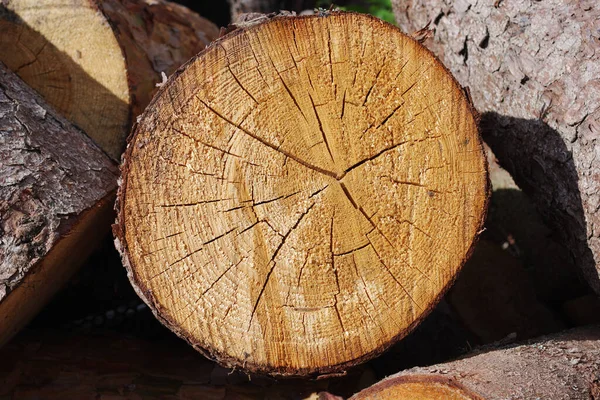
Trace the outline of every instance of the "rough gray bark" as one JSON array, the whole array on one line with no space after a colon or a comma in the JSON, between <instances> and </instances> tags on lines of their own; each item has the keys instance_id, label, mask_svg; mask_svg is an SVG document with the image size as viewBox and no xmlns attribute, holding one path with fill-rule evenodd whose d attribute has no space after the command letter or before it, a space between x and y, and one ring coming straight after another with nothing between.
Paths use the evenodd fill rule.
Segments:
<instances>
[{"instance_id":1,"label":"rough gray bark","mask_svg":"<svg viewBox=\"0 0 600 400\"><path fill-rule=\"evenodd\" d=\"M62 275L69 264L69 259L56 260L55 265L43 264L44 259L50 255L63 238L69 243L82 239L91 239L86 235L85 224L110 208L110 200L116 188L117 169L113 162L86 136L57 114L31 89L0 62L0 345L7 331L15 329L13 318L28 317L13 315L7 302L27 280L28 275L40 273L40 266L47 268L57 268L57 273ZM40 302L32 308L41 308L44 297L27 296L21 300L33 303ZM111 220L105 220L104 225L92 228L98 232L107 231ZM27 282L32 295L38 282ZM95 242L77 243L92 250ZM75 258L87 250L81 249L69 255ZM24 315L30 311L26 304L21 304ZM56 283L53 279L48 285Z\"/></svg>"},{"instance_id":2,"label":"rough gray bark","mask_svg":"<svg viewBox=\"0 0 600 400\"><path fill-rule=\"evenodd\" d=\"M241 15L247 13L261 13L266 14L279 11L279 5L280 1L276 0L228 0L230 7L231 21L236 22Z\"/></svg>"},{"instance_id":3,"label":"rough gray bark","mask_svg":"<svg viewBox=\"0 0 600 400\"><path fill-rule=\"evenodd\" d=\"M417 377L422 381L441 379L489 400L500 399L542 399L553 400L558 399L583 400L598 399L600 394L600 371L600 328L596 326L567 331L558 335L538 339L528 344L494 349L486 348L473 355L454 361L427 367L413 368L387 378L368 389L373 396L374 388L389 386L408 377ZM370 398L359 393L353 399Z\"/></svg>"},{"instance_id":4,"label":"rough gray bark","mask_svg":"<svg viewBox=\"0 0 600 400\"><path fill-rule=\"evenodd\" d=\"M426 43L441 59L463 85L469 86L475 105L482 114L482 133L501 163L513 176L518 185L530 195L543 214L562 235L591 286L600 294L600 282L596 265L600 265L600 173L596 159L600 154L600 11L594 0L572 1L551 0L542 2L530 0L434 0L425 2L416 0L392 0L398 24L408 32L424 27L430 20L435 31L434 40Z\"/></svg>"}]
</instances>

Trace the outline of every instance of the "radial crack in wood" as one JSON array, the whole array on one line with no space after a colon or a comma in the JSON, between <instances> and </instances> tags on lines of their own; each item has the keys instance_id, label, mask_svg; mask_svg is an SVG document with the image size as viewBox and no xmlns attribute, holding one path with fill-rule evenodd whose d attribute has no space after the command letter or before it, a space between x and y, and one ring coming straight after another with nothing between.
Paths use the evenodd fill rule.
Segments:
<instances>
[{"instance_id":1,"label":"radial crack in wood","mask_svg":"<svg viewBox=\"0 0 600 400\"><path fill-rule=\"evenodd\" d=\"M204 353L227 366L279 375L316 375L340 372L376 355L407 334L423 319L446 291L470 253L483 222L488 199L487 167L472 108L461 87L429 51L391 25L365 15L333 12L324 16L278 17L230 33L198 55L160 90L132 135L122 166L123 178L117 208L120 216L113 232L134 287L163 323Z\"/></svg>"},{"instance_id":2,"label":"radial crack in wood","mask_svg":"<svg viewBox=\"0 0 600 400\"><path fill-rule=\"evenodd\" d=\"M171 74L183 63L196 54L219 35L218 27L182 6L158 0L46 0L42 3L36 0L9 0L0 4L0 60L43 96L47 102L88 134L113 158L119 159L132 123L150 101L162 79L161 73Z\"/></svg>"}]
</instances>

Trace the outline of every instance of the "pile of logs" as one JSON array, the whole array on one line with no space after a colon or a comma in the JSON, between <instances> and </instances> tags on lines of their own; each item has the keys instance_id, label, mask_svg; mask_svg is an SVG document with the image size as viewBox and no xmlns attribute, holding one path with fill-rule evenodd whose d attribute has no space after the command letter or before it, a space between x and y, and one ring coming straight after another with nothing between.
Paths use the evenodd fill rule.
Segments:
<instances>
[{"instance_id":1,"label":"pile of logs","mask_svg":"<svg viewBox=\"0 0 600 400\"><path fill-rule=\"evenodd\" d=\"M600 265L600 173L594 160L600 153L600 30L600 11L591 2L457 1L392 0L399 28L365 14L319 9L299 14L278 10L278 1L231 1L231 11L238 21L222 29L184 6L161 0L6 0L0 6L0 347L0 394L21 398L141 398L502 399L600 399ZM116 275L123 270L142 303L104 312L82 333L69 324L24 327L64 288L110 233L120 258L111 262ZM158 320L190 346L167 334L153 340L90 326L140 314Z\"/></svg>"}]
</instances>

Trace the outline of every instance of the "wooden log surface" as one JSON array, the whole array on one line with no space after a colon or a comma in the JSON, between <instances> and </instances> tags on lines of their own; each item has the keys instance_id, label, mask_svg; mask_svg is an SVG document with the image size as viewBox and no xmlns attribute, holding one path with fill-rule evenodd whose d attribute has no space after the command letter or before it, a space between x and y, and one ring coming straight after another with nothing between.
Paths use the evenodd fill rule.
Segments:
<instances>
[{"instance_id":1,"label":"wooden log surface","mask_svg":"<svg viewBox=\"0 0 600 400\"><path fill-rule=\"evenodd\" d=\"M599 31L600 10L594 0L571 2L553 0L540 2L525 0L435 1L393 0L393 5L397 21L402 29L411 32L424 26L431 20L435 38L427 44L456 76L460 83L470 87L475 106L482 114L482 134L502 164L511 174L519 186L530 195L545 217L562 237L562 241L570 249L589 284L596 292L600 294L600 171L598 167L600 124L600 73Z\"/></svg>"},{"instance_id":2,"label":"wooden log surface","mask_svg":"<svg viewBox=\"0 0 600 400\"><path fill-rule=\"evenodd\" d=\"M19 75L28 84L43 95L47 102L87 133L113 158L119 159L132 123L149 102L156 90L155 85L163 81L162 73L169 75L218 36L218 30L215 25L180 5L159 0L102 0L60 0L44 1L42 8L37 0L9 0L0 4L0 60Z\"/></svg>"},{"instance_id":3,"label":"wooden log surface","mask_svg":"<svg viewBox=\"0 0 600 400\"><path fill-rule=\"evenodd\" d=\"M423 400L446 399L477 400L516 399L540 399L553 400L558 399L583 400L596 399L600 394L600 326L593 326L564 332L560 334L537 339L527 344L495 349L485 348L470 356L446 363L425 367L413 368L387 378L373 386L353 396L350 400L382 399L408 399Z\"/></svg>"},{"instance_id":4,"label":"wooden log surface","mask_svg":"<svg viewBox=\"0 0 600 400\"><path fill-rule=\"evenodd\" d=\"M15 75L0 63L0 345L4 343L33 317L69 277L109 229L113 216L112 207L117 184L117 167L87 136L61 117Z\"/></svg>"},{"instance_id":5,"label":"wooden log surface","mask_svg":"<svg viewBox=\"0 0 600 400\"><path fill-rule=\"evenodd\" d=\"M228 366L283 375L314 375L336 373L379 354L409 332L424 318L443 295L464 263L483 224L488 197L487 166L472 109L460 86L425 48L392 26L367 15L334 12L311 17L277 17L237 30L217 41L167 82L144 113L130 141L122 169L123 178L118 204L119 216L114 231L133 285L162 322L198 349Z\"/></svg>"}]
</instances>

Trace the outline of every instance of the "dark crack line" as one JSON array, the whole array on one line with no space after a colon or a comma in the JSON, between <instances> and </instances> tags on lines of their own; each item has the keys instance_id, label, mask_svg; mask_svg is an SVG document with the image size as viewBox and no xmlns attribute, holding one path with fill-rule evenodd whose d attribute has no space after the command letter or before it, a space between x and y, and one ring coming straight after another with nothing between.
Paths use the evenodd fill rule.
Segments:
<instances>
[{"instance_id":1,"label":"dark crack line","mask_svg":"<svg viewBox=\"0 0 600 400\"><path fill-rule=\"evenodd\" d=\"M342 99L342 106L340 115L340 119L343 119L345 112L346 99L346 95L347 89L344 89L344 91Z\"/></svg>"},{"instance_id":2,"label":"dark crack line","mask_svg":"<svg viewBox=\"0 0 600 400\"><path fill-rule=\"evenodd\" d=\"M311 95L309 94L308 94L311 104L313 108L316 119L317 120L319 129L328 152L330 156L333 163L335 164L335 160L333 154L329 145L326 133L324 131L322 123L313 99Z\"/></svg>"},{"instance_id":3,"label":"dark crack line","mask_svg":"<svg viewBox=\"0 0 600 400\"><path fill-rule=\"evenodd\" d=\"M386 57L384 54L384 60L383 58L382 66L377 73L374 79L373 84L369 89L367 93L363 102L362 106L365 106L372 92L373 88L377 85L378 79L381 73L385 67L385 63Z\"/></svg>"},{"instance_id":4,"label":"dark crack line","mask_svg":"<svg viewBox=\"0 0 600 400\"><path fill-rule=\"evenodd\" d=\"M206 295L206 293L212 289L225 275L228 272L233 268L238 266L243 262L246 257L242 257L238 263L230 265L226 270L219 275L216 279L207 289L203 291L202 296Z\"/></svg>"},{"instance_id":5,"label":"dark crack line","mask_svg":"<svg viewBox=\"0 0 600 400\"><path fill-rule=\"evenodd\" d=\"M266 200L261 201L253 203L253 206L257 206L269 203L275 201L288 198L298 194L302 192L301 191L297 191L287 195L282 195L272 199Z\"/></svg>"},{"instance_id":6,"label":"dark crack line","mask_svg":"<svg viewBox=\"0 0 600 400\"><path fill-rule=\"evenodd\" d=\"M301 279L303 274L304 269L308 262L308 259L310 255L310 251L311 250L307 251L305 259L303 264L300 269L297 281L297 287L299 288L301 283Z\"/></svg>"},{"instance_id":7,"label":"dark crack line","mask_svg":"<svg viewBox=\"0 0 600 400\"><path fill-rule=\"evenodd\" d=\"M373 250L377 256L381 264L388 273L406 294L409 298L418 308L422 310L421 306L417 303L407 290L401 283L383 260L373 244L367 236L367 238L370 243Z\"/></svg>"},{"instance_id":8,"label":"dark crack line","mask_svg":"<svg viewBox=\"0 0 600 400\"><path fill-rule=\"evenodd\" d=\"M202 244L199 248L191 252L185 256L173 262L168 265L168 268L161 272L162 273L166 272L168 270L174 265L203 250L205 246L229 234L239 228L236 227L203 243ZM151 278L152 279L155 277Z\"/></svg>"},{"instance_id":9,"label":"dark crack line","mask_svg":"<svg viewBox=\"0 0 600 400\"><path fill-rule=\"evenodd\" d=\"M334 308L342 330L342 334L346 332L346 329L344 325L339 311L338 304L338 297L341 293L341 289L339 281L339 276L337 268L335 264L335 255L333 249L334 229L335 209L332 214L330 229L330 237L329 244L330 242L329 250L331 255L331 259L332 269L334 276L337 289L337 293L334 296L334 301L333 308ZM345 341L345 337L343 337L344 343Z\"/></svg>"},{"instance_id":10,"label":"dark crack line","mask_svg":"<svg viewBox=\"0 0 600 400\"><path fill-rule=\"evenodd\" d=\"M188 138L192 140L197 143L212 149L216 150L225 154L233 156L233 157L242 158L241 156L230 152L230 151L223 149L213 145L211 145L195 138L188 134L182 131L174 126L172 126L172 129L179 134Z\"/></svg>"},{"instance_id":11,"label":"dark crack line","mask_svg":"<svg viewBox=\"0 0 600 400\"><path fill-rule=\"evenodd\" d=\"M331 83L334 89L334 97L337 97L337 86L335 83L333 71L332 53L331 40L331 29L327 29L328 35L328 50L329 66Z\"/></svg>"},{"instance_id":12,"label":"dark crack line","mask_svg":"<svg viewBox=\"0 0 600 400\"><path fill-rule=\"evenodd\" d=\"M351 254L357 251L365 248L369 246L371 244L367 243L363 245L350 250L342 253L334 254L334 256L339 257Z\"/></svg>"},{"instance_id":13,"label":"dark crack line","mask_svg":"<svg viewBox=\"0 0 600 400\"><path fill-rule=\"evenodd\" d=\"M182 231L178 232L164 236L165 237L158 238L154 240L155 242L176 236L180 235L184 233L185 233L185 231Z\"/></svg>"},{"instance_id":14,"label":"dark crack line","mask_svg":"<svg viewBox=\"0 0 600 400\"><path fill-rule=\"evenodd\" d=\"M290 229L283 237L281 242L274 252L269 263L273 263L266 277L253 308L248 326L248 331L251 325L258 306L268 283L276 265L276 261L275 260L279 252L285 243L290 234L298 227L300 223L303 219L309 212L316 203L312 203L308 208L298 219L294 225Z\"/></svg>"},{"instance_id":15,"label":"dark crack line","mask_svg":"<svg viewBox=\"0 0 600 400\"><path fill-rule=\"evenodd\" d=\"M365 218L370 224L373 228L375 230L382 236L392 249L399 254L401 254L387 237L379 228L373 221L371 217L369 217L362 207L359 206L353 198L348 190L344 184L340 181L340 186L341 186L348 199L355 208L360 211ZM426 275L419 269L415 266L411 266L414 268L429 280L431 279ZM366 237L370 244L372 244L367 235Z\"/></svg>"},{"instance_id":16,"label":"dark crack line","mask_svg":"<svg viewBox=\"0 0 600 400\"><path fill-rule=\"evenodd\" d=\"M240 124L236 124L224 116L198 97L198 99L205 107L224 121L231 125L262 144L286 156L309 169L337 179L338 179L338 175L333 172L319 167L311 164L303 160L288 152L283 150L278 146L276 146L268 142L244 128Z\"/></svg>"},{"instance_id":17,"label":"dark crack line","mask_svg":"<svg viewBox=\"0 0 600 400\"><path fill-rule=\"evenodd\" d=\"M203 243L203 245L206 245L211 243L225 236L238 229L238 227L235 227L226 232L211 239L206 242Z\"/></svg>"},{"instance_id":18,"label":"dark crack line","mask_svg":"<svg viewBox=\"0 0 600 400\"><path fill-rule=\"evenodd\" d=\"M386 124L389 119L404 105L404 102L402 102L402 103L395 108L394 108L392 112L380 122L376 128L377 129Z\"/></svg>"},{"instance_id":19,"label":"dark crack line","mask_svg":"<svg viewBox=\"0 0 600 400\"><path fill-rule=\"evenodd\" d=\"M161 159L168 163L168 164L178 166L184 168L193 174L211 177L218 180L225 180L224 178L220 177L215 174L207 173L203 171L196 170L192 168L186 164L183 164L175 162L169 159L167 159L161 156Z\"/></svg>"},{"instance_id":20,"label":"dark crack line","mask_svg":"<svg viewBox=\"0 0 600 400\"><path fill-rule=\"evenodd\" d=\"M356 168L370 161L374 160L385 153L393 150L400 146L405 144L409 142L407 141L403 141L398 143L391 146L389 146L383 149L374 155L365 159L360 161L346 169L344 175L350 172Z\"/></svg>"},{"instance_id":21,"label":"dark crack line","mask_svg":"<svg viewBox=\"0 0 600 400\"><path fill-rule=\"evenodd\" d=\"M352 255L352 260L355 272L357 277L359 277L363 285L364 291L369 302L375 311L377 308L374 303L369 293L368 288L363 276L359 272L357 264L354 255ZM385 332L380 323L376 321L362 301L359 301L359 303L363 309L365 313L373 323L373 324L377 326L385 337Z\"/></svg>"},{"instance_id":22,"label":"dark crack line","mask_svg":"<svg viewBox=\"0 0 600 400\"><path fill-rule=\"evenodd\" d=\"M303 117L308 124L308 120L297 100L287 85L285 81L278 70L277 70L274 65L273 67L279 77L282 84L289 96L292 100L296 107Z\"/></svg>"},{"instance_id":23,"label":"dark crack line","mask_svg":"<svg viewBox=\"0 0 600 400\"><path fill-rule=\"evenodd\" d=\"M18 74L21 70L33 64L38 61L38 57L48 44L50 42L44 42L41 47L35 54L33 60L25 63L17 68L14 72Z\"/></svg>"},{"instance_id":24,"label":"dark crack line","mask_svg":"<svg viewBox=\"0 0 600 400\"><path fill-rule=\"evenodd\" d=\"M239 236L247 231L251 229L260 223L264 221L260 220L253 223L238 233L238 237Z\"/></svg>"},{"instance_id":25,"label":"dark crack line","mask_svg":"<svg viewBox=\"0 0 600 400\"><path fill-rule=\"evenodd\" d=\"M327 185L322 188L316 191L310 195L309 194L309 198L315 197L316 196L328 187L330 185Z\"/></svg>"},{"instance_id":26,"label":"dark crack line","mask_svg":"<svg viewBox=\"0 0 600 400\"><path fill-rule=\"evenodd\" d=\"M228 63L227 68L236 82L243 91L257 104L259 104L259 103L253 95L244 87L235 74L231 69L231 68L228 61Z\"/></svg>"},{"instance_id":27,"label":"dark crack line","mask_svg":"<svg viewBox=\"0 0 600 400\"><path fill-rule=\"evenodd\" d=\"M229 198L225 199L221 199L207 200L199 201L195 202L185 203L167 204L155 205L155 207L167 208L178 207L185 207L202 205L207 204L220 202L224 201L235 200L232 198Z\"/></svg>"}]
</instances>

